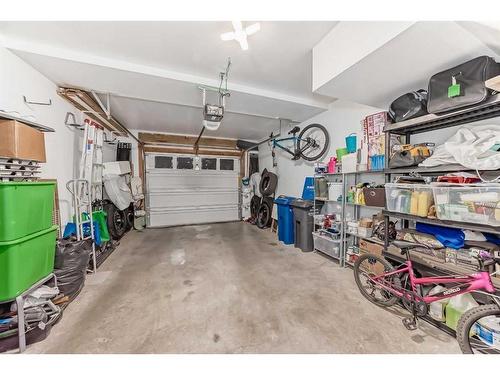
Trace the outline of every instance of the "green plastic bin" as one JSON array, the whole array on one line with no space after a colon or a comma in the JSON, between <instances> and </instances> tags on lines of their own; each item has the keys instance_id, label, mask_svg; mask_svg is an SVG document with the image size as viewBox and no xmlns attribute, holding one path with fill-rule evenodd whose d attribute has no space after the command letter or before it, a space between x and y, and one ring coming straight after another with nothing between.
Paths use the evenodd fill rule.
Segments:
<instances>
[{"instance_id":1,"label":"green plastic bin","mask_svg":"<svg viewBox=\"0 0 500 375\"><path fill-rule=\"evenodd\" d=\"M50 228L52 225L52 221L54 198L55 182L0 182L0 242L10 241L22 238L28 235Z\"/></svg>"},{"instance_id":2,"label":"green plastic bin","mask_svg":"<svg viewBox=\"0 0 500 375\"><path fill-rule=\"evenodd\" d=\"M7 301L12 300L26 290L31 286L52 272L54 268L54 262L57 230L58 226L53 226L49 228L15 240L0 242L0 301Z\"/></svg>"}]
</instances>

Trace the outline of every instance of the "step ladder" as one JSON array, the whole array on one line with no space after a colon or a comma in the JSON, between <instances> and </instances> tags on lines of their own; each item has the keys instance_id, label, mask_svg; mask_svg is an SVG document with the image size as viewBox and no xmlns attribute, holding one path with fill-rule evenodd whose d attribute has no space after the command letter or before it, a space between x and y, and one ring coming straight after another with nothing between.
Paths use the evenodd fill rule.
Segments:
<instances>
[{"instance_id":1,"label":"step ladder","mask_svg":"<svg viewBox=\"0 0 500 375\"><path fill-rule=\"evenodd\" d=\"M82 148L82 152L80 160L79 173L79 179L89 181L91 192L92 203L96 200L102 200L103 196L103 192L102 188L103 182L102 176L104 167L103 162L103 154L104 128L99 124L86 118L84 122L84 134Z\"/></svg>"},{"instance_id":2,"label":"step ladder","mask_svg":"<svg viewBox=\"0 0 500 375\"><path fill-rule=\"evenodd\" d=\"M93 266L91 272L95 273L97 269L96 262L95 239L92 212L92 197L90 185L88 181L83 179L75 179L70 181L65 185L72 195L73 201L73 218L76 229L76 233L77 241L92 240L92 254ZM87 224L91 229L86 232L84 227Z\"/></svg>"},{"instance_id":3,"label":"step ladder","mask_svg":"<svg viewBox=\"0 0 500 375\"><path fill-rule=\"evenodd\" d=\"M91 272L95 273L97 269L95 245L95 238L92 214L93 211L92 206L93 202L101 201L103 197L103 154L104 128L99 124L89 119L85 119L83 127L84 133L82 144L82 152L79 167L79 178L69 181L66 186L71 193L73 198L73 215L75 223L78 241L92 239L92 254L93 266ZM86 233L84 229L84 225L90 225L90 230Z\"/></svg>"}]
</instances>

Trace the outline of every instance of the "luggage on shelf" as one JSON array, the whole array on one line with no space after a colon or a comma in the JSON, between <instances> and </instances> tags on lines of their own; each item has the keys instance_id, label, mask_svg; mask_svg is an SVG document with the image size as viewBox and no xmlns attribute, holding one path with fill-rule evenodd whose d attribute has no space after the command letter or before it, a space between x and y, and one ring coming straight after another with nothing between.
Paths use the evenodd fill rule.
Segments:
<instances>
[{"instance_id":1,"label":"luggage on shelf","mask_svg":"<svg viewBox=\"0 0 500 375\"><path fill-rule=\"evenodd\" d=\"M500 74L500 64L495 62L493 58L486 56L480 56L450 69L437 73L430 78L428 89L428 98L427 109L429 113L441 113L455 110L480 103L486 99L492 93L485 85L485 81Z\"/></svg>"},{"instance_id":2,"label":"luggage on shelf","mask_svg":"<svg viewBox=\"0 0 500 375\"><path fill-rule=\"evenodd\" d=\"M394 122L399 122L418 117L428 114L427 109L427 91L422 89L421 90L415 91L408 93L402 95L396 99L392 102L388 111L390 116Z\"/></svg>"}]
</instances>

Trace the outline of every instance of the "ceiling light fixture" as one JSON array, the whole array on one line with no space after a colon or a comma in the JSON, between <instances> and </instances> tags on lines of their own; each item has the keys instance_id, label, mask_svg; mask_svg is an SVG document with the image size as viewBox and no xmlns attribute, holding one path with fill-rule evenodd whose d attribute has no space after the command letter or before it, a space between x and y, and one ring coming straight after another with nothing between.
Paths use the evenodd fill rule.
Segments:
<instances>
[{"instance_id":1,"label":"ceiling light fixture","mask_svg":"<svg viewBox=\"0 0 500 375\"><path fill-rule=\"evenodd\" d=\"M247 37L259 31L260 29L260 23L255 23L245 28L244 29L241 21L232 21L232 26L233 24L234 31L221 34L221 40L226 41L234 40L238 41L242 50L248 50L248 44Z\"/></svg>"}]
</instances>

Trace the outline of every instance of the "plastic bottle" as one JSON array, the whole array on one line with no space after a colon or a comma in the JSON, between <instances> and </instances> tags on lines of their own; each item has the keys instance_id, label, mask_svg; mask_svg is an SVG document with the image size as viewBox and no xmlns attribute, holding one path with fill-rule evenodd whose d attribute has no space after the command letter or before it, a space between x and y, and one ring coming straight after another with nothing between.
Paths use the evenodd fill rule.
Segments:
<instances>
[{"instance_id":1,"label":"plastic bottle","mask_svg":"<svg viewBox=\"0 0 500 375\"><path fill-rule=\"evenodd\" d=\"M474 307L479 306L469 292L465 294L459 295L452 297L447 305L445 310L446 314L446 324L450 329L456 330L457 325L460 318L464 313Z\"/></svg>"},{"instance_id":2,"label":"plastic bottle","mask_svg":"<svg viewBox=\"0 0 500 375\"><path fill-rule=\"evenodd\" d=\"M444 322L446 321L445 314L445 309L448 303L449 303L449 299L443 299L438 301L432 302L429 307L429 315L434 319L438 321ZM436 285L435 287L431 289L428 295L431 296L439 293L447 289L440 285Z\"/></svg>"},{"instance_id":3,"label":"plastic bottle","mask_svg":"<svg viewBox=\"0 0 500 375\"><path fill-rule=\"evenodd\" d=\"M410 212L410 214L415 215L419 214L418 213L418 209L419 193L418 191L413 191L411 195Z\"/></svg>"},{"instance_id":4,"label":"plastic bottle","mask_svg":"<svg viewBox=\"0 0 500 375\"><path fill-rule=\"evenodd\" d=\"M418 200L418 216L425 217L426 217L430 206L430 196L429 192L425 191L423 191L419 193Z\"/></svg>"}]
</instances>

